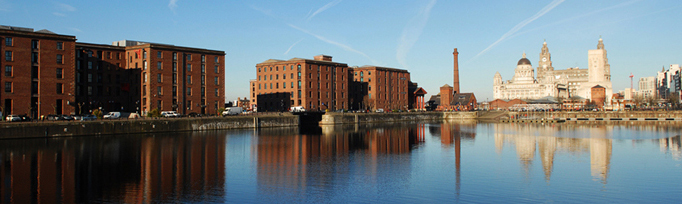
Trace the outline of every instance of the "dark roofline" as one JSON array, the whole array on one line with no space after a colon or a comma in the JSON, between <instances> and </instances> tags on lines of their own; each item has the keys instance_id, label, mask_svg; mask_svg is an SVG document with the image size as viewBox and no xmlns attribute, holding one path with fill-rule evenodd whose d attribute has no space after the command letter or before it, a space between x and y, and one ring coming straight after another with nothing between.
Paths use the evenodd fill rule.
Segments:
<instances>
[{"instance_id":1,"label":"dark roofline","mask_svg":"<svg viewBox=\"0 0 682 204\"><path fill-rule=\"evenodd\" d=\"M106 44L96 44L90 43L76 42L75 46L78 47L96 48L101 49L109 49L116 50L125 51L125 47L119 46L110 45Z\"/></svg>"},{"instance_id":2,"label":"dark roofline","mask_svg":"<svg viewBox=\"0 0 682 204\"><path fill-rule=\"evenodd\" d=\"M67 35L56 34L43 32L37 32L25 30L23 30L27 28L24 28L20 30L10 29L14 27L8 26L0 26L0 34L11 36L24 37L31 37L47 39L63 40L72 41L76 41L76 37L75 36ZM9 29L3 28L5 27L9 27Z\"/></svg>"},{"instance_id":3,"label":"dark roofline","mask_svg":"<svg viewBox=\"0 0 682 204\"><path fill-rule=\"evenodd\" d=\"M186 47L178 46L163 44L151 43L147 43L149 44L145 44L130 46L126 46L125 48L126 50L130 50L146 48L151 48L169 50L173 50L189 52L203 53L210 54L225 55L224 51L215 50L211 50L199 48Z\"/></svg>"},{"instance_id":4,"label":"dark roofline","mask_svg":"<svg viewBox=\"0 0 682 204\"><path fill-rule=\"evenodd\" d=\"M335 62L331 61L325 61L309 59L299 58L294 58L287 60L269 59L263 62L257 64L256 66L268 65L283 64L295 63L299 63L304 62L302 63L319 64L324 64L349 67L346 63Z\"/></svg>"},{"instance_id":5,"label":"dark roofline","mask_svg":"<svg viewBox=\"0 0 682 204\"><path fill-rule=\"evenodd\" d=\"M407 70L395 68L385 67L377 66L367 65L363 65L363 66L355 68L352 69L362 70L373 69L385 71L401 72L408 73L410 72Z\"/></svg>"}]
</instances>

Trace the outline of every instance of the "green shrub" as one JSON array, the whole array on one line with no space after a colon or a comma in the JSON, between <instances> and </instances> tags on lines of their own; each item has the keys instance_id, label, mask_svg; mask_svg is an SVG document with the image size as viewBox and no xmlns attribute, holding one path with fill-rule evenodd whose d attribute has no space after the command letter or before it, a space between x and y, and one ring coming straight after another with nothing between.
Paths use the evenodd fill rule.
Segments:
<instances>
[{"instance_id":1,"label":"green shrub","mask_svg":"<svg viewBox=\"0 0 682 204\"><path fill-rule=\"evenodd\" d=\"M158 108L154 108L156 109L153 109L147 113L147 117L159 117L161 116L160 112Z\"/></svg>"},{"instance_id":2,"label":"green shrub","mask_svg":"<svg viewBox=\"0 0 682 204\"><path fill-rule=\"evenodd\" d=\"M98 109L95 110L91 113L96 116L98 119L102 119L103 115L102 111L101 111Z\"/></svg>"}]
</instances>

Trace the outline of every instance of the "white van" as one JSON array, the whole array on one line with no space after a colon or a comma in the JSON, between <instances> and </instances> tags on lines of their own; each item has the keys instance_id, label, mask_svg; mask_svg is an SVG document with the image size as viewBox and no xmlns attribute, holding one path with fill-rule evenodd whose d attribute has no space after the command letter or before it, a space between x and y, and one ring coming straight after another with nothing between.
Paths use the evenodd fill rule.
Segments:
<instances>
[{"instance_id":1,"label":"white van","mask_svg":"<svg viewBox=\"0 0 682 204\"><path fill-rule=\"evenodd\" d=\"M161 114L162 117L180 117L180 114L175 111L162 111Z\"/></svg>"},{"instance_id":2,"label":"white van","mask_svg":"<svg viewBox=\"0 0 682 204\"><path fill-rule=\"evenodd\" d=\"M103 116L103 119L117 119L121 117L121 113L119 112L111 112L107 113L107 114Z\"/></svg>"},{"instance_id":3,"label":"white van","mask_svg":"<svg viewBox=\"0 0 682 204\"><path fill-rule=\"evenodd\" d=\"M302 106L295 106L290 108L290 112L304 112L306 111L304 107Z\"/></svg>"},{"instance_id":4,"label":"white van","mask_svg":"<svg viewBox=\"0 0 682 204\"><path fill-rule=\"evenodd\" d=\"M233 115L237 115L241 113L242 113L243 110L242 107L228 107L222 112L222 116Z\"/></svg>"}]
</instances>

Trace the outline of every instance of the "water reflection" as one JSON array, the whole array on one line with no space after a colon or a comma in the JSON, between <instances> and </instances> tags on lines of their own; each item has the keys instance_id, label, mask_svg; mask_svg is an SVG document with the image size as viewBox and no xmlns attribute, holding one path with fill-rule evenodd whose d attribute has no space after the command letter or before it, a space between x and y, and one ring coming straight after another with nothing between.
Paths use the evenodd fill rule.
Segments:
<instances>
[{"instance_id":1,"label":"water reflection","mask_svg":"<svg viewBox=\"0 0 682 204\"><path fill-rule=\"evenodd\" d=\"M476 133L477 121L444 121L443 123L437 124L432 124L429 128L429 132L432 136L439 137L442 145L447 146L454 146L455 160L455 187L456 195L459 196L461 189L461 154L462 138L466 141L475 141Z\"/></svg>"},{"instance_id":2,"label":"water reflection","mask_svg":"<svg viewBox=\"0 0 682 204\"><path fill-rule=\"evenodd\" d=\"M351 181L360 177L365 181L370 181L373 187L386 188L405 186L409 183L409 177L388 178L381 176L388 172L393 172L397 175L407 176L411 171L410 152L424 142L424 124L396 125L328 126L321 127L322 135L310 134L295 135L293 131L283 131L261 130L257 139L257 144L252 147L257 154L257 178L260 192L273 195L280 194L284 191L299 198L315 188L331 189L351 185ZM386 159L393 157L397 154L399 159ZM327 198L321 198L317 201L325 201ZM346 175L350 172L354 174Z\"/></svg>"},{"instance_id":3,"label":"water reflection","mask_svg":"<svg viewBox=\"0 0 682 204\"><path fill-rule=\"evenodd\" d=\"M664 137L669 134L668 130L678 126L678 124L669 122L653 122L656 124L642 124L648 122L613 122L609 123L601 122L592 122L580 123L568 123L564 125L525 124L521 123L498 123L493 125L496 153L500 156L505 145L510 145L514 147L518 158L524 171L528 174L537 151L540 157L546 180L549 181L553 172L554 160L557 153L565 153L578 156L584 153L589 153L591 176L607 184L611 163L613 144L613 138L631 137L633 135L620 135L622 129L627 129L637 137L637 131L658 132ZM656 139L640 140L632 140L633 144L644 141L658 142L663 153L670 153L677 161L682 155L680 148L680 136Z\"/></svg>"},{"instance_id":4,"label":"water reflection","mask_svg":"<svg viewBox=\"0 0 682 204\"><path fill-rule=\"evenodd\" d=\"M128 203L149 203L153 201L185 200L200 201L209 197L202 194L191 195L195 192L210 192L221 193L225 177L225 136L206 132L178 133L173 136L147 135L64 138L55 139L5 140L0 142L0 195L2 203L49 203L53 202L76 203L99 201L112 201Z\"/></svg>"},{"instance_id":5,"label":"water reflection","mask_svg":"<svg viewBox=\"0 0 682 204\"><path fill-rule=\"evenodd\" d=\"M396 203L423 200L438 203L460 199L465 202L545 201L520 192L544 192L548 199L574 196L573 192L592 194L594 199L605 198L638 197L636 193L649 194L679 189L677 183L665 184L678 180L679 164L670 165L670 159L682 160L680 125L674 122L651 122L647 122L538 124L457 122L377 124L294 128L267 128L255 130L179 133L21 140L0 140L0 203L62 203L107 202L123 203L188 202L219 202L234 201L276 203L372 202L377 201ZM636 169L640 159L657 167L655 171L645 168ZM636 192L620 193L635 185L642 187ZM497 198L489 194L491 188L505 197ZM584 169L584 176L565 172ZM540 186L531 184L536 177L542 181ZM596 184L600 190L594 190L592 184ZM660 188L651 187L663 183Z\"/></svg>"}]
</instances>

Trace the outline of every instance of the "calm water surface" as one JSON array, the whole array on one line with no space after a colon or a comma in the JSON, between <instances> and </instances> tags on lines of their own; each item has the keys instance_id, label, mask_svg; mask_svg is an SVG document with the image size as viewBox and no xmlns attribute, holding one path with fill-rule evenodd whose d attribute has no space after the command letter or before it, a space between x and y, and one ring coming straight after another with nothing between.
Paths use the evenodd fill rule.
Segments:
<instances>
[{"instance_id":1,"label":"calm water surface","mask_svg":"<svg viewBox=\"0 0 682 204\"><path fill-rule=\"evenodd\" d=\"M678 122L592 122L542 125L463 122L440 122L361 126L334 126L299 128L122 135L115 136L17 140L0 140L0 203L69 203L100 202L123 203L175 202L220 203L375 203L457 202L468 203L529 203L548 202L571 203L680 203L682 199L682 152L680 140L682 125Z\"/></svg>"}]
</instances>

